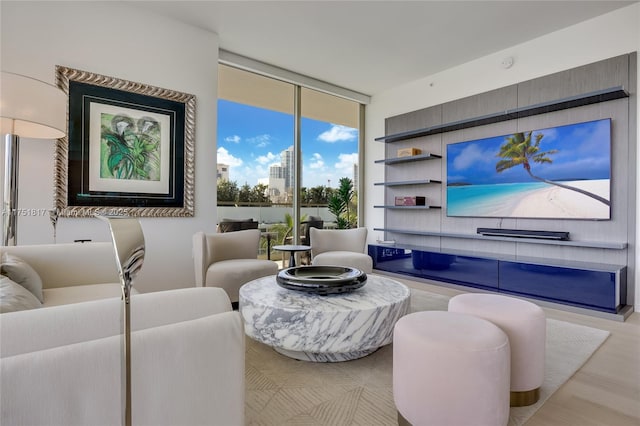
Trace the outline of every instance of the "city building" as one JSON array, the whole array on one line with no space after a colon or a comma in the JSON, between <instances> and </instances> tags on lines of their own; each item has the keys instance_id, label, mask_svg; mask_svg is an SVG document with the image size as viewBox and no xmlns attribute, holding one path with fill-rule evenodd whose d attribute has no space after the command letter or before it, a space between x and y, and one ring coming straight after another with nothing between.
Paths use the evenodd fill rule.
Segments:
<instances>
[{"instance_id":1,"label":"city building","mask_svg":"<svg viewBox=\"0 0 640 426\"><path fill-rule=\"evenodd\" d=\"M218 163L216 166L217 170L217 181L224 180L229 180L229 165L225 164Z\"/></svg>"}]
</instances>

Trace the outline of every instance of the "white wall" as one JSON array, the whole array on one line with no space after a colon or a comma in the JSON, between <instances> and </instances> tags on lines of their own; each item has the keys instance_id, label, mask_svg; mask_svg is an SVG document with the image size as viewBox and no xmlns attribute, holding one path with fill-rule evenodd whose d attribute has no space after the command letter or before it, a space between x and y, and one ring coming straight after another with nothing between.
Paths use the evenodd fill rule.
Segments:
<instances>
[{"instance_id":1,"label":"white wall","mask_svg":"<svg viewBox=\"0 0 640 426\"><path fill-rule=\"evenodd\" d=\"M369 230L369 242L383 237L382 233L373 231L373 227L384 227L384 209L374 209L373 205L384 204L384 188L373 185L384 172L384 165L373 164L375 160L384 158L384 144L373 139L384 135L385 118L462 98L616 56L640 50L640 4L635 4L605 15L484 57L373 96L366 110L365 177L365 224ZM501 61L507 57L514 57L514 65L508 69L501 67ZM635 305L640 307L640 291L636 291ZM634 244L639 238L635 236L629 236L629 243Z\"/></svg>"},{"instance_id":2,"label":"white wall","mask_svg":"<svg viewBox=\"0 0 640 426\"><path fill-rule=\"evenodd\" d=\"M191 252L191 237L196 230L214 231L216 221L215 183L216 179L215 160L218 39L217 35L125 5L102 2L13 2L2 1L0 5L1 33L1 60L2 70L25 74L51 83L55 83L55 65L61 65L196 95L196 179L195 190L196 214L194 218L140 218L145 237L147 250L144 267L134 286L144 292L195 285ZM20 154L19 208L50 209L53 205L53 142L23 139ZM58 243L87 238L96 241L110 241L108 227L98 219L60 218L58 225ZM48 216L19 217L18 244L53 243L52 229Z\"/></svg>"}]
</instances>

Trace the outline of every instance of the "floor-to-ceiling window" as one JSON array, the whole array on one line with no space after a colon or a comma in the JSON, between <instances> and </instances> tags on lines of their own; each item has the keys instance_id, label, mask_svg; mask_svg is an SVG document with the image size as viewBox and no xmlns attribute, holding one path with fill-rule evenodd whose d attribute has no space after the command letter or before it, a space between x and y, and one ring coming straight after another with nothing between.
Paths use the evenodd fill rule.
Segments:
<instances>
[{"instance_id":1,"label":"floor-to-ceiling window","mask_svg":"<svg viewBox=\"0 0 640 426\"><path fill-rule=\"evenodd\" d=\"M348 180L352 188L351 203L348 217L352 225L357 224L357 202L360 141L360 113L361 105L357 102L226 65L220 64L219 71L217 158L218 219L254 219L265 233L269 233L273 244L300 240L299 227L293 224L320 218L325 228L338 226L337 214L329 206L331 197L338 193L338 188Z\"/></svg>"},{"instance_id":2,"label":"floor-to-ceiling window","mask_svg":"<svg viewBox=\"0 0 640 426\"><path fill-rule=\"evenodd\" d=\"M301 88L300 96L301 130L300 144L302 160L301 165L301 210L309 217L320 217L327 226L356 227L358 222L357 214L359 157L359 104L355 102L307 88ZM350 195L342 212L338 213L330 201L332 197L337 197L344 192L346 187L350 187Z\"/></svg>"}]
</instances>

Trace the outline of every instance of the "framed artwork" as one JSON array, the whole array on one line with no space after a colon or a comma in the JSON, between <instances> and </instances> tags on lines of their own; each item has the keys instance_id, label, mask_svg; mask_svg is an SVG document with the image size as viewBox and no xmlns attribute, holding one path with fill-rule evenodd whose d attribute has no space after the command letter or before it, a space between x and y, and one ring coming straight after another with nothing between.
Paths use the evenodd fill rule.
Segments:
<instances>
[{"instance_id":1,"label":"framed artwork","mask_svg":"<svg viewBox=\"0 0 640 426\"><path fill-rule=\"evenodd\" d=\"M195 96L179 92L56 65L57 84L68 96L67 125L67 137L59 139L56 147L54 180L56 196L56 207L61 217L86 217L98 214L146 217L189 217L194 215Z\"/></svg>"}]
</instances>

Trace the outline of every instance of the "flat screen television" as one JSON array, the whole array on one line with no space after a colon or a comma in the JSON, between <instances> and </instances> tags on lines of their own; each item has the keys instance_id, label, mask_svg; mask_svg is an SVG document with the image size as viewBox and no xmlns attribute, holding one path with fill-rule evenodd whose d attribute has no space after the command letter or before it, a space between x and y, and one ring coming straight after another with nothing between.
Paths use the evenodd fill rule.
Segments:
<instances>
[{"instance_id":1,"label":"flat screen television","mask_svg":"<svg viewBox=\"0 0 640 426\"><path fill-rule=\"evenodd\" d=\"M447 198L446 207L447 217L482 217L610 220L611 144L611 118L536 130L528 131L447 145Z\"/></svg>"}]
</instances>

